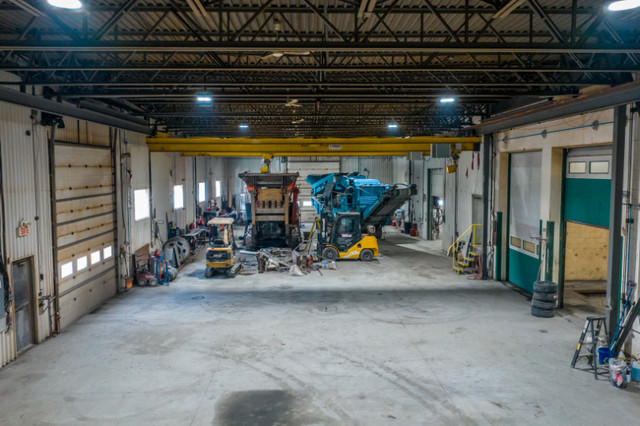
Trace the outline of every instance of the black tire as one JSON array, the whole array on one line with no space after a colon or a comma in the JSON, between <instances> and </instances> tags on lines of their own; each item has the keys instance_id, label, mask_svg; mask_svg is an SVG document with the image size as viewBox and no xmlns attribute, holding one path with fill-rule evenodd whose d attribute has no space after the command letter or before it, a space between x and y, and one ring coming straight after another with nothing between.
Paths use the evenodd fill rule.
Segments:
<instances>
[{"instance_id":1,"label":"black tire","mask_svg":"<svg viewBox=\"0 0 640 426\"><path fill-rule=\"evenodd\" d=\"M551 318L555 316L555 310L542 309L536 308L532 306L531 309L531 314L536 317L545 318Z\"/></svg>"},{"instance_id":2,"label":"black tire","mask_svg":"<svg viewBox=\"0 0 640 426\"><path fill-rule=\"evenodd\" d=\"M148 284L147 280L145 278L142 278L138 279L138 285L141 286L147 286Z\"/></svg>"},{"instance_id":3,"label":"black tire","mask_svg":"<svg viewBox=\"0 0 640 426\"><path fill-rule=\"evenodd\" d=\"M534 292L533 295L533 299L536 300L543 302L554 302L556 301L558 297L556 293L538 293Z\"/></svg>"},{"instance_id":4,"label":"black tire","mask_svg":"<svg viewBox=\"0 0 640 426\"><path fill-rule=\"evenodd\" d=\"M536 299L533 299L531 305L532 307L544 310L550 310L555 309L556 305L556 303L555 302L545 301L540 301Z\"/></svg>"},{"instance_id":5,"label":"black tire","mask_svg":"<svg viewBox=\"0 0 640 426\"><path fill-rule=\"evenodd\" d=\"M211 268L206 268L205 271L204 276L207 278L211 278L213 275L213 269Z\"/></svg>"},{"instance_id":6,"label":"black tire","mask_svg":"<svg viewBox=\"0 0 640 426\"><path fill-rule=\"evenodd\" d=\"M374 256L373 251L369 249L363 249L360 254L360 259L363 261L368 262L373 260Z\"/></svg>"},{"instance_id":7,"label":"black tire","mask_svg":"<svg viewBox=\"0 0 640 426\"><path fill-rule=\"evenodd\" d=\"M375 232L374 236L378 239L381 239L383 234L383 230L382 226L377 226Z\"/></svg>"},{"instance_id":8,"label":"black tire","mask_svg":"<svg viewBox=\"0 0 640 426\"><path fill-rule=\"evenodd\" d=\"M538 281L534 283L534 292L539 293L557 293L558 289L557 283L552 282Z\"/></svg>"},{"instance_id":9,"label":"black tire","mask_svg":"<svg viewBox=\"0 0 640 426\"><path fill-rule=\"evenodd\" d=\"M334 261L338 258L339 254L337 250L333 247L326 247L322 252L322 258L330 261Z\"/></svg>"}]
</instances>

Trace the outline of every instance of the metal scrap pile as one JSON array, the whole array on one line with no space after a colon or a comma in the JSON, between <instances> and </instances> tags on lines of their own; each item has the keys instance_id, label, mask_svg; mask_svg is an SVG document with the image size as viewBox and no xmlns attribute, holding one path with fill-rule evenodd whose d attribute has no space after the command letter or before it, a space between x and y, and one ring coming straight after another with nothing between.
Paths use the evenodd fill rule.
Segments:
<instances>
[{"instance_id":1,"label":"metal scrap pile","mask_svg":"<svg viewBox=\"0 0 640 426\"><path fill-rule=\"evenodd\" d=\"M337 270L336 262L323 260L322 263L318 263L318 257L314 255L303 253L287 248L264 248L255 253L258 263L258 272L261 273L268 271L274 271L287 272L291 275L296 276L302 276L314 271L320 271L320 269L328 269Z\"/></svg>"}]
</instances>

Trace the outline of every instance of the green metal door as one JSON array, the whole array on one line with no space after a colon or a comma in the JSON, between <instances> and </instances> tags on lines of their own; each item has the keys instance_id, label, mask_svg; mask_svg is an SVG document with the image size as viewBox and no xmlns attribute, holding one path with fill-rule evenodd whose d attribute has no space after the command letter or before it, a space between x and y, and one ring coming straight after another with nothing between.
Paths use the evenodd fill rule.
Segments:
<instances>
[{"instance_id":1,"label":"green metal door","mask_svg":"<svg viewBox=\"0 0 640 426\"><path fill-rule=\"evenodd\" d=\"M510 155L509 186L509 219L508 262L508 281L529 292L533 292L533 283L537 280L540 267L540 241L534 237L540 236L540 215L541 207L540 203L541 183L541 151L516 153Z\"/></svg>"},{"instance_id":2,"label":"green metal door","mask_svg":"<svg viewBox=\"0 0 640 426\"><path fill-rule=\"evenodd\" d=\"M567 159L565 181L564 220L578 223L603 227L609 227L611 183L611 172L610 168L611 156L611 149L609 145L604 147L584 148L572 149L567 152Z\"/></svg>"}]
</instances>

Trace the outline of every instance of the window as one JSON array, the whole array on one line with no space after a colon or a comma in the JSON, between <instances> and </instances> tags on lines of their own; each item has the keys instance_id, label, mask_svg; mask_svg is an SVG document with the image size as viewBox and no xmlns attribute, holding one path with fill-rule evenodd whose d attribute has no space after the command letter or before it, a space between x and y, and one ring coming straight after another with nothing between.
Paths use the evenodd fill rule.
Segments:
<instances>
[{"instance_id":1,"label":"window","mask_svg":"<svg viewBox=\"0 0 640 426\"><path fill-rule=\"evenodd\" d=\"M304 207L308 207L312 206L312 201L306 200L304 200L302 204Z\"/></svg>"},{"instance_id":2,"label":"window","mask_svg":"<svg viewBox=\"0 0 640 426\"><path fill-rule=\"evenodd\" d=\"M103 259L105 259L105 260L111 257L112 257L112 247L110 246L108 246L103 249Z\"/></svg>"},{"instance_id":3,"label":"window","mask_svg":"<svg viewBox=\"0 0 640 426\"><path fill-rule=\"evenodd\" d=\"M609 161L591 161L589 166L589 170L591 174L608 174L609 172Z\"/></svg>"},{"instance_id":4,"label":"window","mask_svg":"<svg viewBox=\"0 0 640 426\"><path fill-rule=\"evenodd\" d=\"M569 173L572 174L581 174L586 173L586 162L584 161L578 161L576 162L570 162L569 165Z\"/></svg>"},{"instance_id":5,"label":"window","mask_svg":"<svg viewBox=\"0 0 640 426\"><path fill-rule=\"evenodd\" d=\"M61 267L60 272L61 278L65 278L73 274L73 262L68 262L61 265Z\"/></svg>"},{"instance_id":6,"label":"window","mask_svg":"<svg viewBox=\"0 0 640 426\"><path fill-rule=\"evenodd\" d=\"M221 191L221 181L216 181L215 184L215 197L220 197L222 196Z\"/></svg>"},{"instance_id":7,"label":"window","mask_svg":"<svg viewBox=\"0 0 640 426\"><path fill-rule=\"evenodd\" d=\"M511 245L515 246L516 247L521 248L522 246L522 240L516 237L511 236Z\"/></svg>"},{"instance_id":8,"label":"window","mask_svg":"<svg viewBox=\"0 0 640 426\"><path fill-rule=\"evenodd\" d=\"M198 202L202 203L207 201L206 198L206 187L205 182L200 182L198 185Z\"/></svg>"},{"instance_id":9,"label":"window","mask_svg":"<svg viewBox=\"0 0 640 426\"><path fill-rule=\"evenodd\" d=\"M134 191L134 217L136 221L142 220L150 217L150 213L149 204L149 189L139 189Z\"/></svg>"},{"instance_id":10,"label":"window","mask_svg":"<svg viewBox=\"0 0 640 426\"><path fill-rule=\"evenodd\" d=\"M534 243L530 242L525 240L523 243L523 247L522 248L527 251L532 253L536 253L536 247Z\"/></svg>"},{"instance_id":11,"label":"window","mask_svg":"<svg viewBox=\"0 0 640 426\"><path fill-rule=\"evenodd\" d=\"M184 203L183 186L181 185L175 185L173 189L174 191L174 197L173 201L174 207L175 210L180 209L184 207Z\"/></svg>"},{"instance_id":12,"label":"window","mask_svg":"<svg viewBox=\"0 0 640 426\"><path fill-rule=\"evenodd\" d=\"M79 258L78 258L76 263L77 269L77 271L80 271L88 267L88 261L87 256L83 256Z\"/></svg>"},{"instance_id":13,"label":"window","mask_svg":"<svg viewBox=\"0 0 640 426\"><path fill-rule=\"evenodd\" d=\"M100 250L94 252L90 254L91 265L93 265L99 262L100 262Z\"/></svg>"}]
</instances>

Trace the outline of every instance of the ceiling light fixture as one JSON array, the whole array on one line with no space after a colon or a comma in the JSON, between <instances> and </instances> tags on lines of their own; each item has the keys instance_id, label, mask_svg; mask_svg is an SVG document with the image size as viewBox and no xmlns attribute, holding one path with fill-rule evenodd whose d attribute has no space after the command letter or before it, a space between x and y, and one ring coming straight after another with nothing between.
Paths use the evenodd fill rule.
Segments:
<instances>
[{"instance_id":1,"label":"ceiling light fixture","mask_svg":"<svg viewBox=\"0 0 640 426\"><path fill-rule=\"evenodd\" d=\"M247 129L249 128L248 124L239 124L239 128L242 129Z\"/></svg>"},{"instance_id":2,"label":"ceiling light fixture","mask_svg":"<svg viewBox=\"0 0 640 426\"><path fill-rule=\"evenodd\" d=\"M443 97L438 100L438 102L443 104L454 103L456 102L456 98L454 97Z\"/></svg>"},{"instance_id":3,"label":"ceiling light fixture","mask_svg":"<svg viewBox=\"0 0 640 426\"><path fill-rule=\"evenodd\" d=\"M387 126L389 129L396 129L398 128L398 124L396 123L388 123Z\"/></svg>"},{"instance_id":4,"label":"ceiling light fixture","mask_svg":"<svg viewBox=\"0 0 640 426\"><path fill-rule=\"evenodd\" d=\"M203 105L208 105L212 104L213 100L212 96L209 94L204 93L200 93L196 95L196 100L198 104Z\"/></svg>"},{"instance_id":5,"label":"ceiling light fixture","mask_svg":"<svg viewBox=\"0 0 640 426\"><path fill-rule=\"evenodd\" d=\"M47 0L48 4L54 7L65 9L73 10L77 10L82 8L83 6L82 2L79 0Z\"/></svg>"},{"instance_id":6,"label":"ceiling light fixture","mask_svg":"<svg viewBox=\"0 0 640 426\"><path fill-rule=\"evenodd\" d=\"M615 1L611 3L606 8L611 11L620 11L627 10L640 7L640 0L623 0L619 1Z\"/></svg>"}]
</instances>

